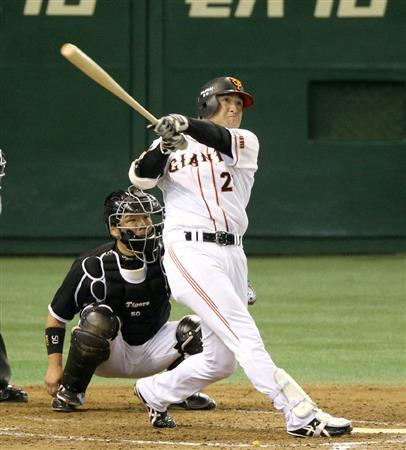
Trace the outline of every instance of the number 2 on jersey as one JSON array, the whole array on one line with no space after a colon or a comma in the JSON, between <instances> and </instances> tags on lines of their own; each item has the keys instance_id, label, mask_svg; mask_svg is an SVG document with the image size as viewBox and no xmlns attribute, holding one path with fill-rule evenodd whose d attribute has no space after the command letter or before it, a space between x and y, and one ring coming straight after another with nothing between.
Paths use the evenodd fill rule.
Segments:
<instances>
[{"instance_id":1,"label":"number 2 on jersey","mask_svg":"<svg viewBox=\"0 0 406 450\"><path fill-rule=\"evenodd\" d=\"M225 178L225 180L222 186L221 191L224 192L229 192L233 190L233 188L231 184L232 180L231 174L228 172L222 172L220 175L221 178Z\"/></svg>"}]
</instances>

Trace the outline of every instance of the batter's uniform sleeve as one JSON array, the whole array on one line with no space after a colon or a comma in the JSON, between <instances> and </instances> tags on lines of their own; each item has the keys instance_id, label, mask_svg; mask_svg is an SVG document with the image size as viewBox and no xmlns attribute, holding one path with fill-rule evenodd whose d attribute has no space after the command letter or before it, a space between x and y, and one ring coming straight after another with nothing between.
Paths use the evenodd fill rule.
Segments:
<instances>
[{"instance_id":1,"label":"batter's uniform sleeve","mask_svg":"<svg viewBox=\"0 0 406 450\"><path fill-rule=\"evenodd\" d=\"M257 136L249 130L241 129L229 129L231 137L231 149L232 157L224 154L224 159L227 165L235 167L235 168L257 170L257 164L259 149L259 144Z\"/></svg>"},{"instance_id":2,"label":"batter's uniform sleeve","mask_svg":"<svg viewBox=\"0 0 406 450\"><path fill-rule=\"evenodd\" d=\"M160 146L161 138L158 138L151 144L147 151L143 152L138 159L134 160L131 165L128 173L131 183L140 189L145 190L153 188L157 185L159 180L165 172L168 160L168 154L162 154Z\"/></svg>"},{"instance_id":3,"label":"batter's uniform sleeve","mask_svg":"<svg viewBox=\"0 0 406 450\"><path fill-rule=\"evenodd\" d=\"M199 142L221 152L227 165L232 166L238 169L246 169L256 171L259 148L259 144L258 139L255 134L248 130L242 129L231 129L223 127L209 120L188 118L189 122L189 127L185 133L188 134Z\"/></svg>"}]
</instances>

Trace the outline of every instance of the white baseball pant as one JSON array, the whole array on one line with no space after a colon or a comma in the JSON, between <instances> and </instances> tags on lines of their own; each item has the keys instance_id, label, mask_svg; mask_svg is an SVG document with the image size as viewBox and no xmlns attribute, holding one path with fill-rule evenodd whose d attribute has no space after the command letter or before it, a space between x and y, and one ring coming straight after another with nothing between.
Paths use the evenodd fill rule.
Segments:
<instances>
[{"instance_id":1,"label":"white baseball pant","mask_svg":"<svg viewBox=\"0 0 406 450\"><path fill-rule=\"evenodd\" d=\"M176 300L193 310L202 319L203 353L191 356L174 370L139 380L137 384L143 396L150 405L159 411L165 411L170 403L178 403L208 385L232 374L235 370L237 360L255 387L273 401L275 408L284 411L288 429L296 429L305 425L315 417L313 412L303 418L296 417L292 411L292 407L281 392L281 387L275 380L275 372L277 368L265 348L257 327L247 308L247 262L243 249L238 246L219 246L213 243L189 242L174 242L166 247L164 264L171 290Z\"/></svg>"},{"instance_id":2,"label":"white baseball pant","mask_svg":"<svg viewBox=\"0 0 406 450\"><path fill-rule=\"evenodd\" d=\"M141 345L130 345L122 338L121 331L111 343L109 359L99 365L95 371L96 375L103 377L122 378L139 378L149 376L160 372L166 369L176 360L180 357L179 352L173 348L177 344L176 335L176 329L179 322L166 322L161 328L150 340Z\"/></svg>"}]
</instances>

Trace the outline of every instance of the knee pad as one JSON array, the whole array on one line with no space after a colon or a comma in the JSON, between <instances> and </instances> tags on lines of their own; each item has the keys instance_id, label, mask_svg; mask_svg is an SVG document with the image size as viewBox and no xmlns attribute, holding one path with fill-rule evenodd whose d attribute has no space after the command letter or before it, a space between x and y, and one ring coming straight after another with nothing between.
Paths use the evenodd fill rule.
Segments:
<instances>
[{"instance_id":1,"label":"knee pad","mask_svg":"<svg viewBox=\"0 0 406 450\"><path fill-rule=\"evenodd\" d=\"M80 319L79 326L80 330L90 333L98 337L108 340L113 340L117 335L120 328L120 321L109 306L104 304L98 305L90 305L83 309Z\"/></svg>"},{"instance_id":2,"label":"knee pad","mask_svg":"<svg viewBox=\"0 0 406 450\"><path fill-rule=\"evenodd\" d=\"M62 379L62 385L66 388L76 393L84 393L97 366L108 359L110 354L110 345L109 341L117 336L120 325L119 320L113 313L110 307L106 305L90 305L82 311L79 325L72 330L71 344Z\"/></svg>"},{"instance_id":3,"label":"knee pad","mask_svg":"<svg viewBox=\"0 0 406 450\"><path fill-rule=\"evenodd\" d=\"M110 346L109 341L86 331L76 326L72 331L71 343L67 360L65 366L61 384L67 389L75 393L84 393L92 377L97 366L108 359L110 354Z\"/></svg>"},{"instance_id":4,"label":"knee pad","mask_svg":"<svg viewBox=\"0 0 406 450\"><path fill-rule=\"evenodd\" d=\"M287 400L289 409L299 418L303 418L309 415L316 407L316 405L300 386L285 370L278 368L275 373L275 379L281 391Z\"/></svg>"},{"instance_id":5,"label":"knee pad","mask_svg":"<svg viewBox=\"0 0 406 450\"><path fill-rule=\"evenodd\" d=\"M202 335L201 328L201 322L199 317L195 315L188 315L181 318L179 322L176 329L176 337L177 343L174 348L178 350L182 354L186 353L189 355L200 353L203 351Z\"/></svg>"},{"instance_id":6,"label":"knee pad","mask_svg":"<svg viewBox=\"0 0 406 450\"><path fill-rule=\"evenodd\" d=\"M107 360L110 354L110 347L109 342L105 339L88 332L76 326L72 331L70 352L74 355L75 360L79 363L85 361L92 365L96 364L97 365L106 360Z\"/></svg>"}]
</instances>

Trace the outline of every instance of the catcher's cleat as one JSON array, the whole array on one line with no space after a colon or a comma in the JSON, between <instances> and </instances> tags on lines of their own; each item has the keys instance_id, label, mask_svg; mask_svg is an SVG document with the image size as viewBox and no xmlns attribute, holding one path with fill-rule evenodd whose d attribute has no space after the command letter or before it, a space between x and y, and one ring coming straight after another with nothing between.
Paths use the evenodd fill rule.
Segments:
<instances>
[{"instance_id":1,"label":"catcher's cleat","mask_svg":"<svg viewBox=\"0 0 406 450\"><path fill-rule=\"evenodd\" d=\"M175 428L176 424L170 415L166 411L162 412L156 410L149 405L148 404L139 391L139 390L135 384L134 388L134 392L145 405L146 406L150 422L154 427L159 428Z\"/></svg>"},{"instance_id":2,"label":"catcher's cleat","mask_svg":"<svg viewBox=\"0 0 406 450\"><path fill-rule=\"evenodd\" d=\"M76 393L72 391L69 390L62 385L61 385L57 393L56 398L62 401L62 402L66 403L75 407L83 405L85 401L85 398L83 393Z\"/></svg>"},{"instance_id":3,"label":"catcher's cleat","mask_svg":"<svg viewBox=\"0 0 406 450\"><path fill-rule=\"evenodd\" d=\"M352 430L352 426L351 421L343 418L336 418L318 409L317 408L315 417L309 424L299 429L291 431L288 430L288 434L295 437L300 437L304 438L309 437L337 437L343 435L350 434Z\"/></svg>"},{"instance_id":4,"label":"catcher's cleat","mask_svg":"<svg viewBox=\"0 0 406 450\"><path fill-rule=\"evenodd\" d=\"M3 389L0 389L0 402L8 402L23 403L28 402L28 394L23 390L19 388L15 387L11 385L9 385Z\"/></svg>"},{"instance_id":5,"label":"catcher's cleat","mask_svg":"<svg viewBox=\"0 0 406 450\"><path fill-rule=\"evenodd\" d=\"M216 408L216 402L207 395L203 393L196 393L188 397L183 403L174 403L170 405L170 408L183 408L187 410L211 410Z\"/></svg>"},{"instance_id":6,"label":"catcher's cleat","mask_svg":"<svg viewBox=\"0 0 406 450\"><path fill-rule=\"evenodd\" d=\"M55 397L52 402L52 403L51 407L53 411L60 412L74 412L78 410L76 406L70 404L63 401L56 397Z\"/></svg>"}]
</instances>

